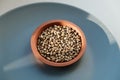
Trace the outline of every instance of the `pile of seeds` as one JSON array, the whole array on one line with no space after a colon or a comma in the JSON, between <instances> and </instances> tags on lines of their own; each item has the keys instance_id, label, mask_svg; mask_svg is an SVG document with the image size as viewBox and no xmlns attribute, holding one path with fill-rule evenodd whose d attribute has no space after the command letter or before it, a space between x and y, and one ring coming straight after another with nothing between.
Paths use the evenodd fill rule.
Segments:
<instances>
[{"instance_id":1,"label":"pile of seeds","mask_svg":"<svg viewBox=\"0 0 120 80\"><path fill-rule=\"evenodd\" d=\"M81 38L77 32L71 28L67 26L63 26L55 25L53 26L51 26L43 31L42 34L39 35L37 42L37 48L40 54L41 55L45 58L50 61L56 62L58 63L65 62L69 61L73 59L79 54L81 47Z\"/></svg>"}]
</instances>

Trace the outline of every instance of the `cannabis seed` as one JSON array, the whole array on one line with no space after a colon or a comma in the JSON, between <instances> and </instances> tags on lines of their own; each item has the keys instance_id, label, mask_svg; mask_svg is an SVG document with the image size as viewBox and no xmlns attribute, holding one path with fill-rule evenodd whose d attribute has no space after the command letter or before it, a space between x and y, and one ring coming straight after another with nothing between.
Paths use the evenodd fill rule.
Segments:
<instances>
[{"instance_id":1,"label":"cannabis seed","mask_svg":"<svg viewBox=\"0 0 120 80\"><path fill-rule=\"evenodd\" d=\"M44 57L46 59L50 61L56 62L59 63L65 62L69 61L73 59L78 55L80 50L81 50L81 44L82 46L81 40L81 36L73 29L68 26L54 25L52 26L51 26L43 31L42 34L41 33L38 37L37 44L36 48L37 47L38 52L40 52L40 55Z\"/></svg>"}]
</instances>

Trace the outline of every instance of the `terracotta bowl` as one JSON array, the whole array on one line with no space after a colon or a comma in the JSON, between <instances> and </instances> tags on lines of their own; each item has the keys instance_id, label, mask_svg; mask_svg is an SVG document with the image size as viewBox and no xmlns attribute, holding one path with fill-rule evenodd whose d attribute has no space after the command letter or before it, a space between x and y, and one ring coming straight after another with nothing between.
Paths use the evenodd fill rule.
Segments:
<instances>
[{"instance_id":1,"label":"terracotta bowl","mask_svg":"<svg viewBox=\"0 0 120 80\"><path fill-rule=\"evenodd\" d=\"M31 48L35 57L38 62L41 62L51 66L60 67L66 66L70 65L74 63L80 59L84 53L86 49L86 40L85 36L83 32L80 28L81 27L79 27L73 23L69 21L63 20L50 20L52 21L48 21L44 23L39 26L38 27L33 33L31 37ZM43 31L47 28L53 25L62 25L70 27L78 32L78 33L81 37L82 43L81 49L78 55L73 59L67 62L59 63L53 62L48 60L41 56L37 49L37 41L38 37L42 32Z\"/></svg>"}]
</instances>

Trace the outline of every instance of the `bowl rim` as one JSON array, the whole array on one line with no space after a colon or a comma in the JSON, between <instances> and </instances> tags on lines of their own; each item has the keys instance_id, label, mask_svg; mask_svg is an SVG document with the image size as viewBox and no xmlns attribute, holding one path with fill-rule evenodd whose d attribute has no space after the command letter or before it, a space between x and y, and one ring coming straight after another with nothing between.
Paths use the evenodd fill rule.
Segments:
<instances>
[{"instance_id":1,"label":"bowl rim","mask_svg":"<svg viewBox=\"0 0 120 80\"><path fill-rule=\"evenodd\" d=\"M38 62L42 62L48 65L56 67L62 67L70 65L78 61L83 55L86 49L86 39L84 34L80 27L79 27L75 24L70 21L66 20L61 20L57 19L59 20L50 20L46 22L45 22L37 27L33 33L31 37L31 41L30 42L32 51L35 57ZM81 37L82 44L81 49L78 55L73 59L67 62L58 63L51 61L50 61L46 59L42 56L40 54L37 49L37 43L36 42L38 38L38 35L41 35L39 33L41 32L42 33L44 27L46 26L49 27L46 25L50 24L54 24L55 23L58 22L71 25L72 27L70 28L74 28L74 30L76 30ZM69 27L71 26L67 26Z\"/></svg>"}]
</instances>

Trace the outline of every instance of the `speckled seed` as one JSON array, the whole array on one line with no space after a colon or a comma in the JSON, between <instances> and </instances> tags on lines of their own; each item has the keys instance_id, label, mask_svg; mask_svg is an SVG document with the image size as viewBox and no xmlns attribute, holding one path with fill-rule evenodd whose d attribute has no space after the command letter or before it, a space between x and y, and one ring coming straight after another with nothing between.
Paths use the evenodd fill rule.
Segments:
<instances>
[{"instance_id":1,"label":"speckled seed","mask_svg":"<svg viewBox=\"0 0 120 80\"><path fill-rule=\"evenodd\" d=\"M70 28L67 26L54 25L52 26L51 26L43 31L41 35L39 35L37 43L37 48L39 53L40 51L40 55L47 59L47 60L59 63L64 62L70 61L71 60L75 58L78 54L81 48L81 38L79 34L74 30L71 28Z\"/></svg>"}]
</instances>

